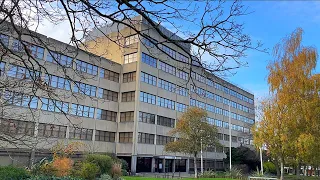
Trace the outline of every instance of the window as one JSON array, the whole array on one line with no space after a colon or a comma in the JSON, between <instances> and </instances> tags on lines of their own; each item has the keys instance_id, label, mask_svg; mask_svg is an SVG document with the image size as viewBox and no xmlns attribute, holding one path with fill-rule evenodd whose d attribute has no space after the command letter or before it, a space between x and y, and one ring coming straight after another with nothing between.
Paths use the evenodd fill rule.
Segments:
<instances>
[{"instance_id":1,"label":"window","mask_svg":"<svg viewBox=\"0 0 320 180\"><path fill-rule=\"evenodd\" d=\"M61 65L69 67L72 67L72 58L68 56L63 55L52 51L49 51L49 52L46 59L49 63L50 62Z\"/></svg>"},{"instance_id":2,"label":"window","mask_svg":"<svg viewBox=\"0 0 320 180\"><path fill-rule=\"evenodd\" d=\"M205 90L201 88L197 87L196 90L196 92L199 96L204 97L206 96L206 90Z\"/></svg>"},{"instance_id":3,"label":"window","mask_svg":"<svg viewBox=\"0 0 320 180\"><path fill-rule=\"evenodd\" d=\"M176 53L178 54L177 59L179 61L186 63L188 63L188 57L185 56L180 53Z\"/></svg>"},{"instance_id":4,"label":"window","mask_svg":"<svg viewBox=\"0 0 320 180\"><path fill-rule=\"evenodd\" d=\"M5 47L8 47L9 45L9 36L8 36L1 34L0 35L0 40Z\"/></svg>"},{"instance_id":5,"label":"window","mask_svg":"<svg viewBox=\"0 0 320 180\"><path fill-rule=\"evenodd\" d=\"M41 109L47 111L55 112L59 112L68 113L69 107L69 103L56 100L45 98L41 98L42 104Z\"/></svg>"},{"instance_id":6,"label":"window","mask_svg":"<svg viewBox=\"0 0 320 180\"><path fill-rule=\"evenodd\" d=\"M115 142L115 132L110 132L106 131L96 130L95 133L95 141L113 142Z\"/></svg>"},{"instance_id":7,"label":"window","mask_svg":"<svg viewBox=\"0 0 320 180\"><path fill-rule=\"evenodd\" d=\"M223 140L223 134L222 133L218 133L217 136L217 137L219 140Z\"/></svg>"},{"instance_id":8,"label":"window","mask_svg":"<svg viewBox=\"0 0 320 180\"><path fill-rule=\"evenodd\" d=\"M229 123L227 122L223 122L223 127L227 129L229 129Z\"/></svg>"},{"instance_id":9,"label":"window","mask_svg":"<svg viewBox=\"0 0 320 180\"><path fill-rule=\"evenodd\" d=\"M159 87L168 91L172 92L176 92L176 85L172 83L162 79L159 79L158 82L158 87Z\"/></svg>"},{"instance_id":10,"label":"window","mask_svg":"<svg viewBox=\"0 0 320 180\"><path fill-rule=\"evenodd\" d=\"M143 62L151 66L151 67L155 67L156 69L157 65L157 59L153 58L153 57L148 55L144 53L142 53L142 62Z\"/></svg>"},{"instance_id":11,"label":"window","mask_svg":"<svg viewBox=\"0 0 320 180\"><path fill-rule=\"evenodd\" d=\"M189 74L181 70L177 69L176 76L179 78L186 80L188 80L189 76Z\"/></svg>"},{"instance_id":12,"label":"window","mask_svg":"<svg viewBox=\"0 0 320 180\"><path fill-rule=\"evenodd\" d=\"M172 49L165 45L162 45L162 49L165 53L173 58L176 58L176 51Z\"/></svg>"},{"instance_id":13,"label":"window","mask_svg":"<svg viewBox=\"0 0 320 180\"><path fill-rule=\"evenodd\" d=\"M139 112L139 121L142 122L146 123L155 124L155 115L153 114L143 112Z\"/></svg>"},{"instance_id":14,"label":"window","mask_svg":"<svg viewBox=\"0 0 320 180\"><path fill-rule=\"evenodd\" d=\"M175 119L170 118L161 116L158 115L157 118L157 124L163 126L171 127L174 128L175 126Z\"/></svg>"},{"instance_id":15,"label":"window","mask_svg":"<svg viewBox=\"0 0 320 180\"><path fill-rule=\"evenodd\" d=\"M142 92L140 92L140 101L143 102L151 104L156 104L156 96L148 93Z\"/></svg>"},{"instance_id":16,"label":"window","mask_svg":"<svg viewBox=\"0 0 320 180\"><path fill-rule=\"evenodd\" d=\"M9 69L7 71L7 75L10 77L12 77L20 79L30 79L35 80L40 79L41 75L41 73L37 71L35 71L29 70L33 68L32 67L28 68L14 65L9 65Z\"/></svg>"},{"instance_id":17,"label":"window","mask_svg":"<svg viewBox=\"0 0 320 180\"><path fill-rule=\"evenodd\" d=\"M6 90L4 93L4 99L6 104L9 104L17 106L28 107L34 109L36 109L38 104L38 97L28 95L17 92L9 91Z\"/></svg>"},{"instance_id":18,"label":"window","mask_svg":"<svg viewBox=\"0 0 320 180\"><path fill-rule=\"evenodd\" d=\"M22 43L20 43L22 42L16 39L14 39L12 46L12 50L15 51L21 52L24 51L24 47Z\"/></svg>"},{"instance_id":19,"label":"window","mask_svg":"<svg viewBox=\"0 0 320 180\"><path fill-rule=\"evenodd\" d=\"M157 135L156 139L157 138L156 144L159 145L165 145L170 142L173 142L174 141L174 137L166 136Z\"/></svg>"},{"instance_id":20,"label":"window","mask_svg":"<svg viewBox=\"0 0 320 180\"><path fill-rule=\"evenodd\" d=\"M210 99L214 100L214 94L208 91L206 91L206 97Z\"/></svg>"},{"instance_id":21,"label":"window","mask_svg":"<svg viewBox=\"0 0 320 180\"><path fill-rule=\"evenodd\" d=\"M171 100L165 98L159 97L158 98L157 105L163 107L171 109L173 109L174 111L175 107L175 102Z\"/></svg>"},{"instance_id":22,"label":"window","mask_svg":"<svg viewBox=\"0 0 320 180\"><path fill-rule=\"evenodd\" d=\"M31 44L28 43L27 47L29 51L29 52L34 58L39 59L43 59L44 55L44 48Z\"/></svg>"},{"instance_id":23,"label":"window","mask_svg":"<svg viewBox=\"0 0 320 180\"><path fill-rule=\"evenodd\" d=\"M229 141L230 136L228 134L224 134L224 141Z\"/></svg>"},{"instance_id":24,"label":"window","mask_svg":"<svg viewBox=\"0 0 320 180\"><path fill-rule=\"evenodd\" d=\"M206 84L211 87L214 87L214 82L211 80L210 79L206 79Z\"/></svg>"},{"instance_id":25,"label":"window","mask_svg":"<svg viewBox=\"0 0 320 180\"><path fill-rule=\"evenodd\" d=\"M216 112L213 110L215 109L213 105L207 104L206 105L206 110L210 112L214 112L212 113Z\"/></svg>"},{"instance_id":26,"label":"window","mask_svg":"<svg viewBox=\"0 0 320 180\"><path fill-rule=\"evenodd\" d=\"M126 92L122 93L122 102L130 102L135 101L135 91L130 91L132 92Z\"/></svg>"},{"instance_id":27,"label":"window","mask_svg":"<svg viewBox=\"0 0 320 180\"><path fill-rule=\"evenodd\" d=\"M0 62L0 76L4 75L5 71L5 62Z\"/></svg>"},{"instance_id":28,"label":"window","mask_svg":"<svg viewBox=\"0 0 320 180\"><path fill-rule=\"evenodd\" d=\"M154 144L154 139L155 135L154 134L142 133L139 132L138 135L138 143L153 144Z\"/></svg>"},{"instance_id":29,"label":"window","mask_svg":"<svg viewBox=\"0 0 320 180\"><path fill-rule=\"evenodd\" d=\"M97 119L102 120L112 121L116 122L117 114L117 112L110 111L101 109L97 109Z\"/></svg>"},{"instance_id":30,"label":"window","mask_svg":"<svg viewBox=\"0 0 320 180\"><path fill-rule=\"evenodd\" d=\"M222 121L221 120L217 120L216 118L215 123L215 125L218 127L222 127Z\"/></svg>"},{"instance_id":31,"label":"window","mask_svg":"<svg viewBox=\"0 0 320 180\"><path fill-rule=\"evenodd\" d=\"M207 120L208 124L213 125L215 125L215 120L213 118L207 117Z\"/></svg>"},{"instance_id":32,"label":"window","mask_svg":"<svg viewBox=\"0 0 320 180\"><path fill-rule=\"evenodd\" d=\"M190 104L191 106L195 106L199 108L206 109L206 104L205 103L194 99L190 99Z\"/></svg>"},{"instance_id":33,"label":"window","mask_svg":"<svg viewBox=\"0 0 320 180\"><path fill-rule=\"evenodd\" d=\"M180 86L178 86L176 90L176 93L182 96L188 96L188 89L184 88Z\"/></svg>"},{"instance_id":34,"label":"window","mask_svg":"<svg viewBox=\"0 0 320 180\"><path fill-rule=\"evenodd\" d=\"M93 75L97 75L98 69L98 67L94 65L88 63L80 60L76 60L76 70L87 73Z\"/></svg>"},{"instance_id":35,"label":"window","mask_svg":"<svg viewBox=\"0 0 320 180\"><path fill-rule=\"evenodd\" d=\"M70 127L69 132L69 138L72 139L86 140L90 140L91 142L93 134L93 130L91 129L82 128Z\"/></svg>"},{"instance_id":36,"label":"window","mask_svg":"<svg viewBox=\"0 0 320 180\"><path fill-rule=\"evenodd\" d=\"M67 127L65 126L60 125L48 124L40 123L38 127L38 136L42 137L46 137L61 138L66 138L66 133Z\"/></svg>"},{"instance_id":37,"label":"window","mask_svg":"<svg viewBox=\"0 0 320 180\"><path fill-rule=\"evenodd\" d=\"M177 102L176 105L176 110L180 112L185 112L187 108L187 105L180 103Z\"/></svg>"},{"instance_id":38,"label":"window","mask_svg":"<svg viewBox=\"0 0 320 180\"><path fill-rule=\"evenodd\" d=\"M146 83L148 84L152 84L150 85L156 86L157 78L157 77L151 75L143 72L141 72L141 81Z\"/></svg>"},{"instance_id":39,"label":"window","mask_svg":"<svg viewBox=\"0 0 320 180\"><path fill-rule=\"evenodd\" d=\"M195 79L200 82L205 83L206 83L206 78L203 76L197 73L193 72L192 71L191 76L194 80Z\"/></svg>"},{"instance_id":40,"label":"window","mask_svg":"<svg viewBox=\"0 0 320 180\"><path fill-rule=\"evenodd\" d=\"M15 120L5 119L1 119L1 131L5 134L10 134L10 136L18 134L22 134L28 136L33 136L34 134L35 124L34 122Z\"/></svg>"},{"instance_id":41,"label":"window","mask_svg":"<svg viewBox=\"0 0 320 180\"><path fill-rule=\"evenodd\" d=\"M132 141L133 133L131 132L119 132L119 142L122 143L132 143Z\"/></svg>"},{"instance_id":42,"label":"window","mask_svg":"<svg viewBox=\"0 0 320 180\"><path fill-rule=\"evenodd\" d=\"M232 142L237 142L237 137L236 136L232 136Z\"/></svg>"},{"instance_id":43,"label":"window","mask_svg":"<svg viewBox=\"0 0 320 180\"><path fill-rule=\"evenodd\" d=\"M134 121L134 112L132 111L128 111L130 112L121 112L120 115L120 122L125 122Z\"/></svg>"},{"instance_id":44,"label":"window","mask_svg":"<svg viewBox=\"0 0 320 180\"><path fill-rule=\"evenodd\" d=\"M47 75L46 73L45 77L45 81L48 85L49 86L56 88L68 90L70 90L70 81L64 78L52 75Z\"/></svg>"},{"instance_id":45,"label":"window","mask_svg":"<svg viewBox=\"0 0 320 180\"><path fill-rule=\"evenodd\" d=\"M159 61L159 64L158 69L162 70L173 75L176 75L176 71L175 67L161 61Z\"/></svg>"},{"instance_id":46,"label":"window","mask_svg":"<svg viewBox=\"0 0 320 180\"><path fill-rule=\"evenodd\" d=\"M217 107L215 107L215 113L218 114L222 115L223 113L222 109Z\"/></svg>"},{"instance_id":47,"label":"window","mask_svg":"<svg viewBox=\"0 0 320 180\"><path fill-rule=\"evenodd\" d=\"M73 91L78 93L83 94L94 97L96 96L97 87L95 86L83 83L78 82L76 83L75 84L73 90Z\"/></svg>"},{"instance_id":48,"label":"window","mask_svg":"<svg viewBox=\"0 0 320 180\"><path fill-rule=\"evenodd\" d=\"M216 148L216 152L219 153L223 153L224 147L219 146L217 147ZM221 165L221 167L222 167L222 166Z\"/></svg>"},{"instance_id":49,"label":"window","mask_svg":"<svg viewBox=\"0 0 320 180\"><path fill-rule=\"evenodd\" d=\"M221 102L222 103L223 102L223 98L221 96L217 95L215 95L215 99L217 102Z\"/></svg>"},{"instance_id":50,"label":"window","mask_svg":"<svg viewBox=\"0 0 320 180\"><path fill-rule=\"evenodd\" d=\"M131 54L125 55L124 58L124 64L133 63L131 62L136 62L137 60L137 53L133 53Z\"/></svg>"},{"instance_id":51,"label":"window","mask_svg":"<svg viewBox=\"0 0 320 180\"><path fill-rule=\"evenodd\" d=\"M143 44L146 46L151 47L155 47L155 44L159 43L157 41L157 40L154 39L150 37L145 38L144 36L143 40Z\"/></svg>"},{"instance_id":52,"label":"window","mask_svg":"<svg viewBox=\"0 0 320 180\"><path fill-rule=\"evenodd\" d=\"M98 97L103 99L112 101L117 102L118 100L118 93L110 90L102 89L104 88L99 88L98 93Z\"/></svg>"},{"instance_id":53,"label":"window","mask_svg":"<svg viewBox=\"0 0 320 180\"><path fill-rule=\"evenodd\" d=\"M95 108L87 106L76 104L72 104L72 110L71 114L74 115L82 117L86 117L93 118L94 116L94 114Z\"/></svg>"},{"instance_id":54,"label":"window","mask_svg":"<svg viewBox=\"0 0 320 180\"><path fill-rule=\"evenodd\" d=\"M115 82L119 82L119 73L114 72L103 68L100 68L100 78L102 78L110 80Z\"/></svg>"},{"instance_id":55,"label":"window","mask_svg":"<svg viewBox=\"0 0 320 180\"><path fill-rule=\"evenodd\" d=\"M129 45L133 44L138 42L139 40L138 34L134 35L132 35L128 37L125 38L125 44L126 46Z\"/></svg>"},{"instance_id":56,"label":"window","mask_svg":"<svg viewBox=\"0 0 320 180\"><path fill-rule=\"evenodd\" d=\"M132 82L136 80L136 72L130 72L128 73L124 73L123 76L123 83Z\"/></svg>"}]
</instances>

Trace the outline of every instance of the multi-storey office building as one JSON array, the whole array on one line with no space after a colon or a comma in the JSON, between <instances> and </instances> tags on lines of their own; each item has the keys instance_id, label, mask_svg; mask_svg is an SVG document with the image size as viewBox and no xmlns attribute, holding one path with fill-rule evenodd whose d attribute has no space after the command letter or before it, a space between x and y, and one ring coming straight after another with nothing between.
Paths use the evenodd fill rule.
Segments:
<instances>
[{"instance_id":1,"label":"multi-storey office building","mask_svg":"<svg viewBox=\"0 0 320 180\"><path fill-rule=\"evenodd\" d=\"M79 78L80 83L70 83L59 73L59 69L52 59L52 54L45 48L33 44L37 50L39 62L48 68L48 73L42 73L44 79L51 75L49 84L56 92L65 95L61 100L61 108L55 109L48 97L44 97L41 93L32 101L31 105L39 115L37 121L30 125L34 136L48 137L53 140L60 139L66 141L79 140L87 145L93 152L110 152L128 161L132 172L166 172L176 171L185 172L193 169L193 160L189 160L189 156L184 154L164 152L164 145L170 141L174 141L176 137L171 137L167 134L176 125L178 117L190 106L195 106L208 110L208 123L218 126L219 131L218 138L225 147L229 146L229 127L232 128L232 147L251 143L250 136L250 128L254 122L254 95L213 75L209 75L199 67L189 65L190 60L188 54L171 44L164 43L157 48L148 40L135 34L130 28L124 27L106 26L104 30L108 37L100 36L97 30L91 33L91 39L87 39L87 50L93 52L77 51L77 55L68 53L58 55L74 72L70 73L75 79ZM222 169L224 166L222 161L228 148L214 148L204 151L204 169ZM136 25L154 41L159 42L164 41L149 25L142 20ZM50 42L50 48L65 47L74 48L57 41L43 37L46 41ZM2 35L0 39L8 39L8 47L14 48L15 41L13 37ZM14 63L9 60L3 60L4 70ZM80 73L88 77L83 80L76 75ZM50 142L44 146L40 143L40 147L50 148ZM163 28L163 32L170 34L171 32ZM190 46L184 44L185 49L190 50ZM231 124L227 123L231 115ZM33 43L30 39L25 38L28 42ZM74 128L75 123L80 128ZM46 128L52 126L54 123L54 128ZM117 37L117 42L112 40ZM67 112L66 115L59 111ZM193 80L191 84L189 77Z\"/></svg>"}]
</instances>

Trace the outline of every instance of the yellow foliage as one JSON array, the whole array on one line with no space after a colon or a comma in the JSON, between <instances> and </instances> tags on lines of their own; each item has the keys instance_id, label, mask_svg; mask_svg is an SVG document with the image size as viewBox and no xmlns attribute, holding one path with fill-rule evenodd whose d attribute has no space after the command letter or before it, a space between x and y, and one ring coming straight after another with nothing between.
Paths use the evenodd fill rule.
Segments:
<instances>
[{"instance_id":1,"label":"yellow foliage","mask_svg":"<svg viewBox=\"0 0 320 180\"><path fill-rule=\"evenodd\" d=\"M53 168L56 170L56 171L55 175L59 177L66 176L70 175L72 169L73 163L73 162L70 158L64 157L56 157L52 163Z\"/></svg>"}]
</instances>

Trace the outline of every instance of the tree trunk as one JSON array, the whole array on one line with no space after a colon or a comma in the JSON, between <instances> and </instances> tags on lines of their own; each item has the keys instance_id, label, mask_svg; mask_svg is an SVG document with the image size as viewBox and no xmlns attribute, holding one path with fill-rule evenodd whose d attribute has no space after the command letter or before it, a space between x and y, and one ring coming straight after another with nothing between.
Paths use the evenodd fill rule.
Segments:
<instances>
[{"instance_id":1,"label":"tree trunk","mask_svg":"<svg viewBox=\"0 0 320 180\"><path fill-rule=\"evenodd\" d=\"M281 179L280 178L280 170L278 161L275 160L274 162L276 169L277 174L277 178Z\"/></svg>"},{"instance_id":2,"label":"tree trunk","mask_svg":"<svg viewBox=\"0 0 320 180\"><path fill-rule=\"evenodd\" d=\"M298 180L300 176L300 173L301 165L299 161L296 167L296 171L295 169L296 172L295 172Z\"/></svg>"},{"instance_id":3,"label":"tree trunk","mask_svg":"<svg viewBox=\"0 0 320 180\"><path fill-rule=\"evenodd\" d=\"M281 173L280 180L284 180L284 163L282 159L281 160L280 165L281 171L280 169Z\"/></svg>"},{"instance_id":4,"label":"tree trunk","mask_svg":"<svg viewBox=\"0 0 320 180\"><path fill-rule=\"evenodd\" d=\"M199 177L198 176L197 169L197 154L195 154L194 157L194 168L195 178Z\"/></svg>"}]
</instances>

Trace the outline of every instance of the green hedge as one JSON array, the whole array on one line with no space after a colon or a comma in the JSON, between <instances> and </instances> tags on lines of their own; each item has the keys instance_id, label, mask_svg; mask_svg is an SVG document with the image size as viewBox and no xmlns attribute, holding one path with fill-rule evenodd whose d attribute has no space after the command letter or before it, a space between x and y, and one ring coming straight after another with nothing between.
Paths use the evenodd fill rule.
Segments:
<instances>
[{"instance_id":1,"label":"green hedge","mask_svg":"<svg viewBox=\"0 0 320 180\"><path fill-rule=\"evenodd\" d=\"M26 179L30 176L27 171L23 168L21 168L13 166L0 166L0 179L3 180L22 180Z\"/></svg>"}]
</instances>

